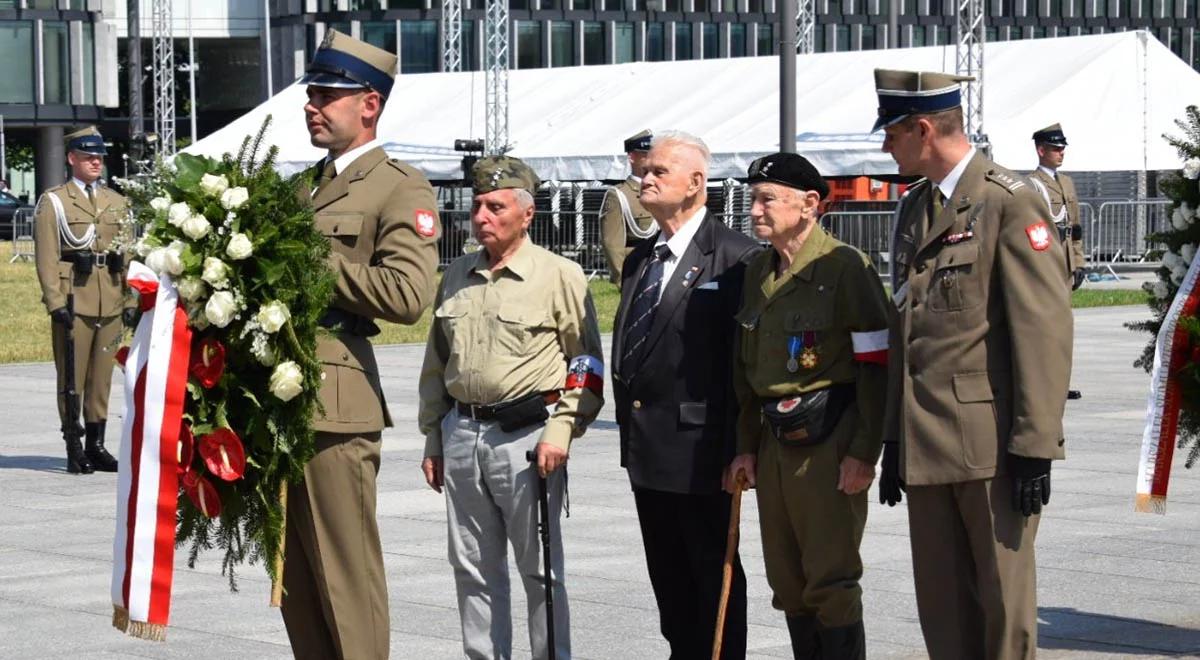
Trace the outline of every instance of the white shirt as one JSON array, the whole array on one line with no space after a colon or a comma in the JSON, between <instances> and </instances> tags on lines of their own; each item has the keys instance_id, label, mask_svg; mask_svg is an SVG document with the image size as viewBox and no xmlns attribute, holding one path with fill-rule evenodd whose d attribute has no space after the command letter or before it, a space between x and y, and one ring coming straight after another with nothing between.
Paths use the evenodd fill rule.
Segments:
<instances>
[{"instance_id":1,"label":"white shirt","mask_svg":"<svg viewBox=\"0 0 1200 660\"><path fill-rule=\"evenodd\" d=\"M355 160L366 152L374 148L379 144L377 139L373 139L364 144L359 146L344 153L334 160L335 175L340 174Z\"/></svg>"},{"instance_id":2,"label":"white shirt","mask_svg":"<svg viewBox=\"0 0 1200 660\"><path fill-rule=\"evenodd\" d=\"M659 291L660 298L666 285L670 280L679 261L688 247L699 228L707 210L703 205L695 214L684 223L668 240L661 230L655 244L656 249L658 245L667 244L670 253L663 265L663 275Z\"/></svg>"},{"instance_id":3,"label":"white shirt","mask_svg":"<svg viewBox=\"0 0 1200 660\"><path fill-rule=\"evenodd\" d=\"M1056 171L1040 164L1037 168L1049 176L1053 180L1057 179L1056 175Z\"/></svg>"},{"instance_id":4,"label":"white shirt","mask_svg":"<svg viewBox=\"0 0 1200 660\"><path fill-rule=\"evenodd\" d=\"M94 197L99 182L98 180L89 185L76 177L72 177L72 180L75 184L86 197L88 194L88 189L91 188Z\"/></svg>"},{"instance_id":5,"label":"white shirt","mask_svg":"<svg viewBox=\"0 0 1200 660\"><path fill-rule=\"evenodd\" d=\"M943 196L944 200L950 200L957 185L967 166L976 153L976 149L973 145L963 158L947 175L942 181L937 184L937 185Z\"/></svg>"}]
</instances>

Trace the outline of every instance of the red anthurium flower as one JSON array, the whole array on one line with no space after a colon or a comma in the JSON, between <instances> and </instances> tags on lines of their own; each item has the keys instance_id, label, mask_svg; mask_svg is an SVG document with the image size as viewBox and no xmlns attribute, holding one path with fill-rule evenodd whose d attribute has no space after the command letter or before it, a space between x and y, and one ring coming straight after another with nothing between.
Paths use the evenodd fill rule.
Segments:
<instances>
[{"instance_id":1,"label":"red anthurium flower","mask_svg":"<svg viewBox=\"0 0 1200 660\"><path fill-rule=\"evenodd\" d=\"M245 470L245 452L241 441L233 430L226 428L222 428L200 438L198 448L208 470L220 479L227 481L233 481L242 477Z\"/></svg>"},{"instance_id":2,"label":"red anthurium flower","mask_svg":"<svg viewBox=\"0 0 1200 660\"><path fill-rule=\"evenodd\" d=\"M192 352L189 367L189 373L206 389L211 388L218 383L223 373L225 365L225 348L220 342L213 338L207 338L202 340L197 344Z\"/></svg>"},{"instance_id":3,"label":"red anthurium flower","mask_svg":"<svg viewBox=\"0 0 1200 660\"><path fill-rule=\"evenodd\" d=\"M181 422L181 429L177 445L178 472L182 474L188 471L194 455L194 448L195 442L193 433L190 426L185 422Z\"/></svg>"},{"instance_id":4,"label":"red anthurium flower","mask_svg":"<svg viewBox=\"0 0 1200 660\"><path fill-rule=\"evenodd\" d=\"M183 481L185 492L196 508L200 510L203 515L210 518L215 518L219 516L221 511L221 504L219 496L214 486L206 479L192 470L185 473Z\"/></svg>"},{"instance_id":5,"label":"red anthurium flower","mask_svg":"<svg viewBox=\"0 0 1200 660\"><path fill-rule=\"evenodd\" d=\"M114 359L122 369L124 369L127 361L130 350L130 346L121 346L114 355Z\"/></svg>"}]
</instances>

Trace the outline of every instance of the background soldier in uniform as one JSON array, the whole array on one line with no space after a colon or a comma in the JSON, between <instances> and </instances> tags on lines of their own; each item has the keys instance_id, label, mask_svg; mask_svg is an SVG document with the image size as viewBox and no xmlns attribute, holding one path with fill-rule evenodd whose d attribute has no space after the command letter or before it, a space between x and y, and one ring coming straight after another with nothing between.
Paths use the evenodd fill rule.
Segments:
<instances>
[{"instance_id":1,"label":"background soldier in uniform","mask_svg":"<svg viewBox=\"0 0 1200 660\"><path fill-rule=\"evenodd\" d=\"M483 250L457 258L445 272L439 291L419 383L419 423L426 440L423 474L434 491L446 490L450 562L454 568L465 656L472 659L511 658L512 636L506 539L511 543L528 603L528 627L533 658L548 658L544 564L537 533L538 476L547 478L555 658L570 658L570 629L559 518L566 486L565 466L571 440L582 435L603 404L603 369L600 334L585 275L579 266L534 244L526 234L533 217L537 175L519 159L493 156L480 159L473 168L473 231ZM525 458L529 450L536 451L536 467Z\"/></svg>"},{"instance_id":2,"label":"background soldier in uniform","mask_svg":"<svg viewBox=\"0 0 1200 660\"><path fill-rule=\"evenodd\" d=\"M300 81L308 85L305 112L312 145L328 150L328 155L311 170L316 226L333 245L329 263L336 277L334 300L320 324L336 332L318 339L317 356L324 366L320 396L325 414L315 420L317 453L305 469L305 480L290 487L282 613L297 658L387 658L389 650L388 600L376 513L376 487L382 428L391 425L369 336L378 333L373 318L408 324L415 323L433 298L436 269L438 225L432 188L420 171L388 157L375 141L379 118L393 82L396 56L331 30Z\"/></svg>"},{"instance_id":3,"label":"background soldier in uniform","mask_svg":"<svg viewBox=\"0 0 1200 660\"><path fill-rule=\"evenodd\" d=\"M901 175L927 177L913 185L898 210L894 239L893 299L898 314L889 343L891 351L880 497L890 505L900 500L901 483L906 483L918 613L927 648L933 660L1034 658L1038 645L1034 545L1041 507L1049 501L1051 460L1064 458L1062 419L1071 365L1073 323L1068 290L1063 284L1062 250L1042 199L1023 178L987 160L964 136L958 75L875 70L879 107L875 128L887 131L882 149L896 160Z\"/></svg>"},{"instance_id":4,"label":"background soldier in uniform","mask_svg":"<svg viewBox=\"0 0 1200 660\"><path fill-rule=\"evenodd\" d=\"M1058 171L1063 162L1067 141L1060 125L1056 123L1034 133L1033 137L1039 160L1039 167L1029 175L1050 206L1050 214L1064 247L1067 272L1072 278L1072 289L1077 289L1083 284L1085 273L1085 256L1079 203L1075 185L1071 177Z\"/></svg>"},{"instance_id":5,"label":"background soldier in uniform","mask_svg":"<svg viewBox=\"0 0 1200 660\"><path fill-rule=\"evenodd\" d=\"M733 479L743 470L750 485L756 485L767 579L774 593L773 606L785 612L795 658L852 660L866 658L860 580L863 569L859 551L867 515L867 493L881 449L880 420L887 384L888 302L878 275L865 255L828 235L817 223L817 210L829 187L813 166L802 156L780 152L752 162L747 182L753 185L751 215L756 237L769 241L774 249L759 253L747 268L733 376L740 406L737 457L729 467L726 488L733 491Z\"/></svg>"},{"instance_id":6,"label":"background soldier in uniform","mask_svg":"<svg viewBox=\"0 0 1200 660\"><path fill-rule=\"evenodd\" d=\"M90 473L94 470L116 472L118 461L103 447L115 349L121 332L123 318L132 325L136 301L126 294L124 250L115 241L121 234L129 213L125 198L100 183L106 149L101 134L92 126L65 135L72 180L44 192L37 206L35 222L36 265L44 302L52 320L52 338L59 396L58 408L67 447L67 468L70 473ZM81 394L84 434L78 433L78 410L68 410L64 395L68 369L73 370L75 390ZM67 364L65 342L68 324L73 337L74 365ZM86 435L86 448L80 447L79 436ZM73 310L68 304L68 296L73 294Z\"/></svg>"},{"instance_id":7,"label":"background soldier in uniform","mask_svg":"<svg viewBox=\"0 0 1200 660\"><path fill-rule=\"evenodd\" d=\"M601 237L609 268L610 280L620 286L624 261L634 247L647 240L658 231L653 218L639 200L642 179L645 169L645 162L652 138L651 131L645 130L625 140L624 148L630 164L631 174L626 180L608 189L603 201L601 211Z\"/></svg>"}]
</instances>

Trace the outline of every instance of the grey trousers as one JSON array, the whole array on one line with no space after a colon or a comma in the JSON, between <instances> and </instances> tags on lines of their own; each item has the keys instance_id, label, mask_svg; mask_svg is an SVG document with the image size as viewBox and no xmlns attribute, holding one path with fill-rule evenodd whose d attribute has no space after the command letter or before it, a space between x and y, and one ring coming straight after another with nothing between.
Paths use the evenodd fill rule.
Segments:
<instances>
[{"instance_id":1,"label":"grey trousers","mask_svg":"<svg viewBox=\"0 0 1200 660\"><path fill-rule=\"evenodd\" d=\"M448 520L449 560L454 569L465 656L472 659L506 660L512 657L512 622L506 546L511 543L528 604L528 624L532 658L548 658L543 563L537 527L538 483L536 469L526 460L525 453L535 448L543 426L535 425L507 434L495 422L480 422L460 417L454 409L442 421L444 473ZM558 469L548 478L556 659L570 659L569 611L564 580L560 517L565 481L565 468Z\"/></svg>"}]
</instances>

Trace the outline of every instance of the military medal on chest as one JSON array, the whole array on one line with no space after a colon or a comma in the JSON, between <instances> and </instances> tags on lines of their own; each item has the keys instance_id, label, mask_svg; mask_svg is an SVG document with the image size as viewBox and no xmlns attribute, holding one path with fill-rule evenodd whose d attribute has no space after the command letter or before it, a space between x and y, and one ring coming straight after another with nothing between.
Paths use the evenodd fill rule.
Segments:
<instances>
[{"instance_id":1,"label":"military medal on chest","mask_svg":"<svg viewBox=\"0 0 1200 660\"><path fill-rule=\"evenodd\" d=\"M788 350L789 358L785 366L789 373L797 373L801 367L809 371L818 365L818 354L816 349L817 337L816 332L811 330L789 337Z\"/></svg>"}]
</instances>

